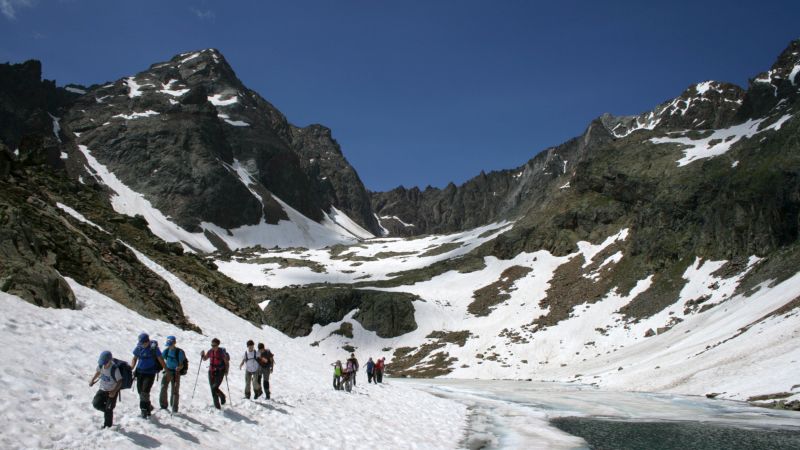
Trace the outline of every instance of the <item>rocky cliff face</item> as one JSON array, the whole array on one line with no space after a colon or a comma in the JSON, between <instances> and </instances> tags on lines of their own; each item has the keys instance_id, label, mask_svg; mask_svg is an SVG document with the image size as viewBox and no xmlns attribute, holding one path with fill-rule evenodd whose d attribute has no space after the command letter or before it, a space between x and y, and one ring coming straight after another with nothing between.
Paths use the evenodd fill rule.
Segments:
<instances>
[{"instance_id":1,"label":"rocky cliff face","mask_svg":"<svg viewBox=\"0 0 800 450\"><path fill-rule=\"evenodd\" d=\"M103 86L94 86L76 100L61 123L96 159L133 191L140 193L156 208L189 232L202 232L201 223L210 223L226 230L262 223L273 224L290 219L280 200L313 221L321 222L334 206L370 232L378 232L372 213L364 208L367 192L329 134L314 126L307 129L293 127L277 109L241 83L222 55L213 49L179 55L167 62L155 64L144 72ZM247 185L242 180L242 170L250 178Z\"/></svg>"}]
</instances>

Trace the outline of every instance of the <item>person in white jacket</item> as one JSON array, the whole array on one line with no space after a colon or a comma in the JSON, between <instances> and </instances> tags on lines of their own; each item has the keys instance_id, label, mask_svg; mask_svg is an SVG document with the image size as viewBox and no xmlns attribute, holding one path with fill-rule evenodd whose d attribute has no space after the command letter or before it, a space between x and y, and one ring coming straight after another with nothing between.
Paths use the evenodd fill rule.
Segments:
<instances>
[{"instance_id":1,"label":"person in white jacket","mask_svg":"<svg viewBox=\"0 0 800 450\"><path fill-rule=\"evenodd\" d=\"M259 355L254 346L256 344L251 340L247 340L247 347L240 365L240 371L244 365L246 369L245 376L245 398L249 400L251 393L251 384L254 395L254 399L258 399L261 396L262 392L258 376L260 373L261 368L258 362Z\"/></svg>"}]
</instances>

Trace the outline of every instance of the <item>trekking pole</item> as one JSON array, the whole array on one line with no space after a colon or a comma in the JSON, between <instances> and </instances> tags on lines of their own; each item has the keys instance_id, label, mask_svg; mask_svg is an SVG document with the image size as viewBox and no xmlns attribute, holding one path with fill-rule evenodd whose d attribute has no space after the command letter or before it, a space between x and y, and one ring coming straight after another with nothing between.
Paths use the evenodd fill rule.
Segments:
<instances>
[{"instance_id":1,"label":"trekking pole","mask_svg":"<svg viewBox=\"0 0 800 450\"><path fill-rule=\"evenodd\" d=\"M230 391L227 375L227 372L225 375L225 380L228 393L228 398L230 401L231 408L232 407L234 407L233 400L232 402L232 397Z\"/></svg>"},{"instance_id":2,"label":"trekking pole","mask_svg":"<svg viewBox=\"0 0 800 450\"><path fill-rule=\"evenodd\" d=\"M197 384L199 377L199 373L202 365L202 361L200 361L200 363L198 365L198 372L197 370L196 380L194 384L193 392L191 401L193 401L193 400L195 393Z\"/></svg>"}]
</instances>

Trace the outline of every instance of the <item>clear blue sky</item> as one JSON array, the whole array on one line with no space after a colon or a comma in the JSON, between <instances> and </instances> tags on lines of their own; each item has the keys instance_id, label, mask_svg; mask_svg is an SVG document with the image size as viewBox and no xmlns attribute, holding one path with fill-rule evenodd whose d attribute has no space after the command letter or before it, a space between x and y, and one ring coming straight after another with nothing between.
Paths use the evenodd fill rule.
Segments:
<instances>
[{"instance_id":1,"label":"clear blue sky","mask_svg":"<svg viewBox=\"0 0 800 450\"><path fill-rule=\"evenodd\" d=\"M657 2L635 1L394 1L232 1L0 0L0 62L41 59L45 77L60 83L92 84L127 76L183 51L213 47L221 50L245 84L274 104L296 125L319 123L331 127L345 154L370 190L386 190L399 185L444 186L450 181L460 184L481 171L517 167L540 151L581 133L590 120L605 112L620 115L639 113L675 96L691 83L713 79L745 85L748 78L769 67L791 39L800 37L800 1L673 1Z\"/></svg>"}]
</instances>

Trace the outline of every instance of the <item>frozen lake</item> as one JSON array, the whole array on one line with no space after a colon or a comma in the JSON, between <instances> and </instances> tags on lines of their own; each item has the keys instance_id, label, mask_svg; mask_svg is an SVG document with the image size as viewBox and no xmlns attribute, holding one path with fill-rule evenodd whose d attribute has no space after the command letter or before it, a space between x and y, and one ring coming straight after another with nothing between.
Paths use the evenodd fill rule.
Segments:
<instances>
[{"instance_id":1,"label":"frozen lake","mask_svg":"<svg viewBox=\"0 0 800 450\"><path fill-rule=\"evenodd\" d=\"M468 429L461 446L471 449L626 449L759 449L800 449L800 413L752 407L744 403L668 394L611 392L585 386L519 381L438 380L394 380L390 382L407 383L438 396L466 404L470 412Z\"/></svg>"}]
</instances>

